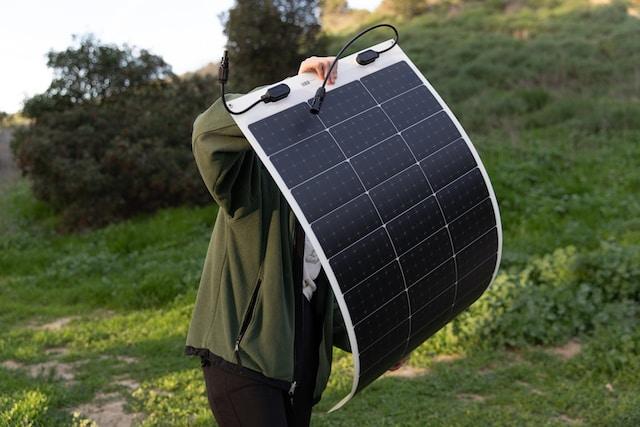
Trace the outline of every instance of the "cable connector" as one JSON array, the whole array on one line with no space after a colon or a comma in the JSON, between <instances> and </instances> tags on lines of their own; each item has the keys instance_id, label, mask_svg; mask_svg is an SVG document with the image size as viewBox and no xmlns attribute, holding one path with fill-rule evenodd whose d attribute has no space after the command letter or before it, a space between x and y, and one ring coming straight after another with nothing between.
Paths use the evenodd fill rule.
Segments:
<instances>
[{"instance_id":1,"label":"cable connector","mask_svg":"<svg viewBox=\"0 0 640 427\"><path fill-rule=\"evenodd\" d=\"M320 86L317 90L315 95L311 103L310 113L315 114L315 115L319 114L326 92L324 86Z\"/></svg>"},{"instance_id":2,"label":"cable connector","mask_svg":"<svg viewBox=\"0 0 640 427\"><path fill-rule=\"evenodd\" d=\"M380 56L378 52L371 49L366 50L360 53L356 56L356 62L360 65L367 65L373 62Z\"/></svg>"},{"instance_id":3,"label":"cable connector","mask_svg":"<svg viewBox=\"0 0 640 427\"><path fill-rule=\"evenodd\" d=\"M224 49L224 54L220 61L218 73L218 80L220 84L222 102L228 113L234 115L243 114L262 102L266 103L278 101L287 97L290 92L289 86L283 83L269 88L257 101L240 111L235 111L230 108L226 101L225 85L227 82L229 75L229 68L228 51Z\"/></svg>"},{"instance_id":4,"label":"cable connector","mask_svg":"<svg viewBox=\"0 0 640 427\"><path fill-rule=\"evenodd\" d=\"M218 72L218 80L220 84L224 84L227 82L229 73L229 67L228 52L225 48L223 56L221 59Z\"/></svg>"},{"instance_id":5,"label":"cable connector","mask_svg":"<svg viewBox=\"0 0 640 427\"><path fill-rule=\"evenodd\" d=\"M376 60L381 54L390 50L398 43L399 37L398 31L393 25L387 24L378 24L363 30L350 39L347 43L345 43L333 60L325 76L321 87L317 90L314 98L311 104L310 111L313 114L319 114L321 106L323 102L326 93L325 88L327 81L333 70L337 62L342 56L346 49L355 41L366 33L380 27L388 27L393 31L395 36L392 44L383 50L377 51L369 49L357 55L356 60L358 64L363 65L369 64Z\"/></svg>"},{"instance_id":6,"label":"cable connector","mask_svg":"<svg viewBox=\"0 0 640 427\"><path fill-rule=\"evenodd\" d=\"M266 93L261 96L261 99L264 103L275 102L285 98L289 95L290 91L290 87L282 82L281 84L271 87L267 89Z\"/></svg>"}]
</instances>

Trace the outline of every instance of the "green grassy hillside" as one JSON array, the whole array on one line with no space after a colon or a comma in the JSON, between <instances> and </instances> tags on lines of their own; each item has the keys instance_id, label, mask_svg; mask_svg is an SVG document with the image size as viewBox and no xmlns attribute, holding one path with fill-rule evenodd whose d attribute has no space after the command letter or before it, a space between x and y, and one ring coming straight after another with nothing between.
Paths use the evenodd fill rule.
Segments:
<instances>
[{"instance_id":1,"label":"green grassy hillside","mask_svg":"<svg viewBox=\"0 0 640 427\"><path fill-rule=\"evenodd\" d=\"M575 1L492 1L480 2L446 2L409 21L399 23L401 45L459 117L484 160L500 203L504 230L504 255L500 275L490 290L474 306L413 353L409 366L400 375L383 377L336 414L323 412L350 389L349 357L338 352L330 385L312 423L319 426L442 425L613 425L640 425L640 124L640 22L631 3ZM62 236L54 232L56 218L46 206L34 200L26 181L19 180L0 195L0 425L78 426L118 416L147 425L211 425L198 362L181 354L202 263L216 212L215 207L171 209L88 233ZM348 36L333 34L332 51ZM376 41L373 35L359 44L364 47Z\"/></svg>"}]
</instances>

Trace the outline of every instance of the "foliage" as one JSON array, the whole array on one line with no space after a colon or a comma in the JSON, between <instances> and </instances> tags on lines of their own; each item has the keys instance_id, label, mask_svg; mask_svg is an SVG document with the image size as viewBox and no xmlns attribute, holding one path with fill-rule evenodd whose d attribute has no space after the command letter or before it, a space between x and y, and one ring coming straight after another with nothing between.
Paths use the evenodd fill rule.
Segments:
<instances>
[{"instance_id":1,"label":"foliage","mask_svg":"<svg viewBox=\"0 0 640 427\"><path fill-rule=\"evenodd\" d=\"M427 6L427 1L423 0L383 0L378 9L379 12L386 13L393 15L397 15L403 18L411 18L420 14L426 10Z\"/></svg>"},{"instance_id":2,"label":"foliage","mask_svg":"<svg viewBox=\"0 0 640 427\"><path fill-rule=\"evenodd\" d=\"M54 78L45 93L25 101L23 112L29 117L39 119L46 112L52 109L65 109L71 106L90 103L123 93L131 88L142 87L151 82L168 78L172 76L171 68L162 58L143 49L136 53L132 48L125 44L122 49L114 45L103 44L92 35L88 34L81 38L74 35L72 40L80 42L77 47L72 46L61 52L51 51L47 54L48 58L47 66L54 71Z\"/></svg>"},{"instance_id":3,"label":"foliage","mask_svg":"<svg viewBox=\"0 0 640 427\"><path fill-rule=\"evenodd\" d=\"M92 37L85 37L78 46L62 52L49 52L49 66L54 68L56 77L47 91L28 100L24 109L25 114L35 121L32 125L16 131L12 146L19 168L32 180L34 194L61 213L61 229L76 229L98 226L137 214L186 203L203 203L209 200L196 169L191 151L190 135L193 118L214 99L216 86L211 77L194 76L186 81L176 78L162 59L143 50L138 55L126 45L122 48L101 44Z\"/></svg>"},{"instance_id":4,"label":"foliage","mask_svg":"<svg viewBox=\"0 0 640 427\"><path fill-rule=\"evenodd\" d=\"M353 9L349 7L347 0L326 0L320 2L321 11L320 18L321 16L322 29L324 34L338 33L346 29L360 26L370 19L371 13L365 9Z\"/></svg>"},{"instance_id":5,"label":"foliage","mask_svg":"<svg viewBox=\"0 0 640 427\"><path fill-rule=\"evenodd\" d=\"M134 408L151 414L141 424L141 426L173 425L196 424L207 425L212 420L205 393L205 389L200 370L188 369L188 370L173 372L146 383L140 388L133 392ZM175 396L171 399L165 398L168 393Z\"/></svg>"},{"instance_id":6,"label":"foliage","mask_svg":"<svg viewBox=\"0 0 640 427\"><path fill-rule=\"evenodd\" d=\"M327 14L341 14L346 13L349 9L348 2L345 0L324 0L320 2L321 11L322 15Z\"/></svg>"},{"instance_id":7,"label":"foliage","mask_svg":"<svg viewBox=\"0 0 640 427\"><path fill-rule=\"evenodd\" d=\"M526 268L514 274L505 273L478 303L471 307L466 317L454 324L454 329L459 328L463 336L465 319L474 323L470 336L476 337L478 341L490 346L534 344L550 344L562 342L572 337L591 333L598 327L607 325L617 317L640 322L639 312L634 308L640 301L640 246L621 246L614 243L604 243L601 249L581 254L572 247L557 250L546 256L534 258Z\"/></svg>"},{"instance_id":8,"label":"foliage","mask_svg":"<svg viewBox=\"0 0 640 427\"><path fill-rule=\"evenodd\" d=\"M549 345L562 343L576 336L599 336L589 361L609 373L620 369L631 360L640 361L640 335L634 332L640 325L640 311L637 306L640 301L640 246L606 242L597 250L580 253L573 247L559 249L548 255L533 258L524 268L512 268L499 274L495 281L480 299L416 351L416 360L428 361L429 355L440 352L467 352L483 348L515 348L535 344Z\"/></svg>"},{"instance_id":9,"label":"foliage","mask_svg":"<svg viewBox=\"0 0 640 427\"><path fill-rule=\"evenodd\" d=\"M293 1L277 0L237 0L235 5L226 14L221 17L228 40L227 47L230 59L230 87L246 91L255 87L277 81L287 76L295 75L300 63L305 57L320 53L323 46L319 37L320 27L318 20L318 0L297 0ZM271 37L264 37L267 33Z\"/></svg>"},{"instance_id":10,"label":"foliage","mask_svg":"<svg viewBox=\"0 0 640 427\"><path fill-rule=\"evenodd\" d=\"M32 426L45 425L45 420L44 416L47 410L48 397L41 392L33 390L21 393L13 399L9 399L5 397L0 397L0 421L1 425L12 426Z\"/></svg>"}]
</instances>

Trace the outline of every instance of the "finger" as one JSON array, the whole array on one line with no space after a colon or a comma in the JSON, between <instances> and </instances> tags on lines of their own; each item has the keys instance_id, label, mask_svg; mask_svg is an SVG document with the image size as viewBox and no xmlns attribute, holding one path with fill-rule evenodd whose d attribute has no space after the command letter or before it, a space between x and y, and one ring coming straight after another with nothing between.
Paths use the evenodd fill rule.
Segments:
<instances>
[{"instance_id":1,"label":"finger","mask_svg":"<svg viewBox=\"0 0 640 427\"><path fill-rule=\"evenodd\" d=\"M302 74L306 72L310 71L311 67L309 65L309 61L307 60L305 60L301 62L299 69L298 74Z\"/></svg>"},{"instance_id":2,"label":"finger","mask_svg":"<svg viewBox=\"0 0 640 427\"><path fill-rule=\"evenodd\" d=\"M333 69L331 69L332 63L332 59L328 58L326 61L326 67L327 73L330 73L328 77L328 81L332 84L336 83L335 82L335 75L336 77L335 71L336 69L334 64Z\"/></svg>"},{"instance_id":3,"label":"finger","mask_svg":"<svg viewBox=\"0 0 640 427\"><path fill-rule=\"evenodd\" d=\"M315 63L314 58L316 57L309 57L307 58L301 62L299 69L298 74L302 74L307 72L311 72L315 73Z\"/></svg>"},{"instance_id":4,"label":"finger","mask_svg":"<svg viewBox=\"0 0 640 427\"><path fill-rule=\"evenodd\" d=\"M335 83L337 76L338 63L336 60L336 64L335 62L331 75L332 82Z\"/></svg>"},{"instance_id":5,"label":"finger","mask_svg":"<svg viewBox=\"0 0 640 427\"><path fill-rule=\"evenodd\" d=\"M321 62L321 63L323 70L323 78L325 78L327 79L327 83L331 84L331 79L329 75L328 74L330 66L330 63L325 59L324 58Z\"/></svg>"},{"instance_id":6,"label":"finger","mask_svg":"<svg viewBox=\"0 0 640 427\"><path fill-rule=\"evenodd\" d=\"M317 76L318 74L319 79L324 80L325 76L325 72L324 63L321 61L319 61L315 67Z\"/></svg>"},{"instance_id":7,"label":"finger","mask_svg":"<svg viewBox=\"0 0 640 427\"><path fill-rule=\"evenodd\" d=\"M335 66L332 70L331 67L332 61L330 60L326 60L325 64L326 74L328 74L327 79L327 81L331 84L333 84L335 82L334 78L334 74L333 69L335 69Z\"/></svg>"}]
</instances>

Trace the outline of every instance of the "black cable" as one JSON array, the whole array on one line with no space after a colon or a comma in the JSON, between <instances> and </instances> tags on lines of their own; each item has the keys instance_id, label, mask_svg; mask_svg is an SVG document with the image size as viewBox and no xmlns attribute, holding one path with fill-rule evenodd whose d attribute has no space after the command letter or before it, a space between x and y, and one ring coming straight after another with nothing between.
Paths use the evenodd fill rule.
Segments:
<instances>
[{"instance_id":1,"label":"black cable","mask_svg":"<svg viewBox=\"0 0 640 427\"><path fill-rule=\"evenodd\" d=\"M343 46L335 57L329 69L324 78L322 86L317 90L311 105L310 112L313 114L319 114L322 103L326 94L325 86L330 75L337 62L346 49L359 38L368 32L381 27L387 27L393 30L395 36L392 44L383 50L377 51L370 49L359 54L357 60L358 64L365 65L372 62L381 54L393 48L398 43L399 37L397 29L392 24L377 24L361 31L352 38Z\"/></svg>"},{"instance_id":2,"label":"black cable","mask_svg":"<svg viewBox=\"0 0 640 427\"><path fill-rule=\"evenodd\" d=\"M348 47L352 44L359 38L368 32L381 27L387 27L393 30L395 36L392 44L383 50L377 51L369 49L358 54L356 61L360 64L365 65L371 63L381 54L391 49L398 43L399 37L398 31L393 25L387 24L378 24L363 30L357 34L342 47L332 62L330 67L324 78L322 86L317 90L310 109L311 113L318 114L326 93L325 87L329 77L337 62ZM221 88L221 95L223 104L228 114L237 115L245 113L253 108L261 102L267 103L271 102L275 102L286 97L290 92L290 88L285 84L279 84L268 89L257 101L240 111L232 111L227 104L226 99L225 85L228 79L229 73L229 68L228 51L225 49L219 68L218 78Z\"/></svg>"},{"instance_id":3,"label":"black cable","mask_svg":"<svg viewBox=\"0 0 640 427\"><path fill-rule=\"evenodd\" d=\"M229 114L237 115L242 114L248 111L257 105L262 102L265 100L261 98L256 101L252 104L246 108L240 111L234 111L229 108L226 101L225 95L225 83L221 82L220 82L221 86L221 95L223 104L225 108Z\"/></svg>"},{"instance_id":4,"label":"black cable","mask_svg":"<svg viewBox=\"0 0 640 427\"><path fill-rule=\"evenodd\" d=\"M268 88L264 94L255 102L241 111L232 111L227 104L226 99L225 85L228 79L229 73L229 68L228 53L226 49L220 62L218 78L221 88L221 96L223 104L228 113L234 115L243 114L262 102L266 103L278 101L288 96L290 92L289 86L283 83Z\"/></svg>"},{"instance_id":5,"label":"black cable","mask_svg":"<svg viewBox=\"0 0 640 427\"><path fill-rule=\"evenodd\" d=\"M242 114L248 111L264 100L261 98L248 107L243 110L239 111L235 111L231 110L227 104L226 100L225 85L228 79L229 71L228 51L225 50L219 66L218 78L221 88L221 95L223 104L228 113L234 115Z\"/></svg>"}]
</instances>

